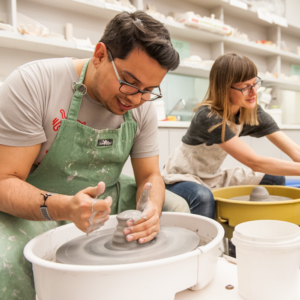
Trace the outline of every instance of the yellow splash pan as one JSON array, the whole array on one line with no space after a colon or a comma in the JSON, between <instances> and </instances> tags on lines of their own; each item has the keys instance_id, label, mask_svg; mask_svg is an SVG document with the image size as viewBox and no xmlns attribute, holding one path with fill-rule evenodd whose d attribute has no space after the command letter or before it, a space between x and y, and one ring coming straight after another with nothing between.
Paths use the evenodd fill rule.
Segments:
<instances>
[{"instance_id":1,"label":"yellow splash pan","mask_svg":"<svg viewBox=\"0 0 300 300\"><path fill-rule=\"evenodd\" d=\"M216 220L222 224L225 230L225 234L227 238L231 238L235 226L241 223L254 220L280 220L289 222L300 225L300 189L291 187L281 186L264 186L268 191L270 195L273 195L291 198L293 200L270 202L246 201L230 200L230 198L242 196L246 195L250 195L255 185L249 185L247 186L235 186L216 189L212 191L213 194L216 201Z\"/></svg>"}]
</instances>

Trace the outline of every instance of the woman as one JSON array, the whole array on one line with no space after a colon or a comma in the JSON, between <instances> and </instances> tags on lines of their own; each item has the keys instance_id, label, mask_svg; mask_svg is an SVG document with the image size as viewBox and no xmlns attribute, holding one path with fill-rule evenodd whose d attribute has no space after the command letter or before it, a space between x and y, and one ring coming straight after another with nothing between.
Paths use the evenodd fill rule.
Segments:
<instances>
[{"instance_id":1,"label":"woman","mask_svg":"<svg viewBox=\"0 0 300 300\"><path fill-rule=\"evenodd\" d=\"M195 113L190 126L181 143L170 156L162 173L167 189L184 198L188 203L192 213L214 218L215 212L215 205L213 196L210 190L216 188L238 185L285 185L285 175L300 175L300 147L284 134L280 130L275 121L257 103L257 90L261 85L262 81L257 75L257 68L251 60L238 54L231 53L219 57L212 66L208 91L205 100L195 109ZM248 135L259 138L265 136L275 145L291 158L294 162L259 156L243 141L238 137ZM223 162L228 154L249 168L239 167L225 170L220 168Z\"/></svg>"}]
</instances>

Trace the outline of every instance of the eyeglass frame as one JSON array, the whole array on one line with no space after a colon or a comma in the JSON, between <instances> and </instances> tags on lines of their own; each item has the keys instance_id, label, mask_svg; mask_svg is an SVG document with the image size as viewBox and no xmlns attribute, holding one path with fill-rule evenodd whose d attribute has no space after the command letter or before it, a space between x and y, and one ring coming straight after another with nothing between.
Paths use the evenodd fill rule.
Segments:
<instances>
[{"instance_id":1,"label":"eyeglass frame","mask_svg":"<svg viewBox=\"0 0 300 300\"><path fill-rule=\"evenodd\" d=\"M249 95L252 91L252 90L255 86L256 85L259 83L261 83L262 85L263 81L260 77L256 76L258 77L255 77L259 79L259 81L257 81L254 85L248 86L242 89L239 89L231 86L231 88L236 90L241 91L242 95L245 96ZM250 92L246 95L243 94L243 90L248 89L246 88L250 88Z\"/></svg>"},{"instance_id":2,"label":"eyeglass frame","mask_svg":"<svg viewBox=\"0 0 300 300\"><path fill-rule=\"evenodd\" d=\"M149 91L144 91L133 85L122 80L121 79L115 65L113 57L111 52L107 47L108 56L109 54L114 70L116 75L119 83L120 83L119 91L124 94L127 95L134 95L140 93L142 94L141 99L145 101L153 101L158 99L158 98L162 98L162 96L160 86L152 86L147 88L149 88L153 87L154 88L158 88L160 92L160 95L157 94ZM123 85L126 85L134 88L138 90L134 93L130 94L122 92L121 89ZM156 96L158 97L156 98L151 100L146 100L142 98L143 95L148 93L152 94Z\"/></svg>"}]
</instances>

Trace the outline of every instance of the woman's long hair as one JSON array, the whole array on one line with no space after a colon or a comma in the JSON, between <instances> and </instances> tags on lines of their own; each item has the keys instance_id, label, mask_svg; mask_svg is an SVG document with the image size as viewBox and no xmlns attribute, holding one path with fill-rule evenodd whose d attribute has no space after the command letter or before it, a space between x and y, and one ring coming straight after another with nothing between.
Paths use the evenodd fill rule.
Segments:
<instances>
[{"instance_id":1,"label":"woman's long hair","mask_svg":"<svg viewBox=\"0 0 300 300\"><path fill-rule=\"evenodd\" d=\"M212 67L209 78L209 87L204 99L195 109L195 111L202 106L209 106L211 112L210 116L215 113L219 115L222 119L222 122L209 128L209 133L222 124L222 142L225 142L225 128L228 120L234 123L234 116L231 110L231 104L229 96L230 91L233 84L246 81L251 79L257 77L257 69L254 63L248 58L242 55L239 55L235 53L228 53L217 58ZM249 109L241 107L239 120L241 124L258 125L257 114L257 101L255 108Z\"/></svg>"}]
</instances>

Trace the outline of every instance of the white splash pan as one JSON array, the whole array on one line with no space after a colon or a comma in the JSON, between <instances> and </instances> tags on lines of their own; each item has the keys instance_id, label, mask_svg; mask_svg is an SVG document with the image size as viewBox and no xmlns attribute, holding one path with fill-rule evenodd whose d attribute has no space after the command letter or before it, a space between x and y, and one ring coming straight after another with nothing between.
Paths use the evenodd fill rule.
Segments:
<instances>
[{"instance_id":1,"label":"white splash pan","mask_svg":"<svg viewBox=\"0 0 300 300\"><path fill-rule=\"evenodd\" d=\"M54 262L56 250L64 243L84 234L73 224L68 224L46 232L32 239L24 248L24 255L33 265L34 280L37 299L42 300L80 300L84 299L95 300L115 300L119 299L126 300L140 299L147 300L174 300L175 294L188 288L195 290L202 289L211 281L215 274L219 252L219 245L224 235L224 229L219 223L208 218L190 214L163 212L161 219L161 225L182 227L196 232L200 238L200 246L191 252L164 259L140 263L105 266L82 266L62 264ZM118 222L114 214L100 230L114 228Z\"/></svg>"}]
</instances>

